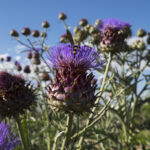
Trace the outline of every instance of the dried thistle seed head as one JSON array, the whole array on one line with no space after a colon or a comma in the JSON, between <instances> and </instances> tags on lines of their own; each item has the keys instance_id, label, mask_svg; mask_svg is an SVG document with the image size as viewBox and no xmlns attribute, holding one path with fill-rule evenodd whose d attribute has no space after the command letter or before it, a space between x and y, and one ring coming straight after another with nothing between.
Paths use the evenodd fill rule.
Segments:
<instances>
[{"instance_id":1,"label":"dried thistle seed head","mask_svg":"<svg viewBox=\"0 0 150 150\"><path fill-rule=\"evenodd\" d=\"M19 35L17 31L13 29L10 31L10 34L11 36L16 38L20 36Z\"/></svg>"},{"instance_id":2,"label":"dried thistle seed head","mask_svg":"<svg viewBox=\"0 0 150 150\"><path fill-rule=\"evenodd\" d=\"M27 83L21 76L13 75L9 73L5 72L0 72L0 115L5 116L14 116L17 114L24 114L26 109L30 109L30 107L34 102L35 104L35 96L32 89L31 88L30 84L27 84Z\"/></svg>"},{"instance_id":3,"label":"dried thistle seed head","mask_svg":"<svg viewBox=\"0 0 150 150\"><path fill-rule=\"evenodd\" d=\"M63 12L61 12L60 14L59 12L58 19L62 20L66 20L67 18L66 14Z\"/></svg>"},{"instance_id":4,"label":"dried thistle seed head","mask_svg":"<svg viewBox=\"0 0 150 150\"><path fill-rule=\"evenodd\" d=\"M43 21L42 23L42 27L45 28L49 28L50 27L50 23L47 21Z\"/></svg>"},{"instance_id":5,"label":"dried thistle seed head","mask_svg":"<svg viewBox=\"0 0 150 150\"><path fill-rule=\"evenodd\" d=\"M31 32L30 28L26 27L24 28L23 28L21 32L23 35L28 36L32 33Z\"/></svg>"}]
</instances>

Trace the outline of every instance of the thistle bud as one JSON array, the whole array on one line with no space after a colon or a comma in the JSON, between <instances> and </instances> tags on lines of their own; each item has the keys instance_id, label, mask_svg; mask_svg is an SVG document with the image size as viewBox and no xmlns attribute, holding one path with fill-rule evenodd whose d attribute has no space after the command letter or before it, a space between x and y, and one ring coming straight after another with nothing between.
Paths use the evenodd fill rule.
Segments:
<instances>
[{"instance_id":1,"label":"thistle bud","mask_svg":"<svg viewBox=\"0 0 150 150\"><path fill-rule=\"evenodd\" d=\"M29 64L28 66L27 64L24 68L24 73L28 73L27 74L31 72Z\"/></svg>"},{"instance_id":2,"label":"thistle bud","mask_svg":"<svg viewBox=\"0 0 150 150\"><path fill-rule=\"evenodd\" d=\"M20 64L16 66L17 70L17 71L21 71L22 69L22 68Z\"/></svg>"},{"instance_id":3,"label":"thistle bud","mask_svg":"<svg viewBox=\"0 0 150 150\"><path fill-rule=\"evenodd\" d=\"M32 33L31 32L30 28L26 27L24 28L23 28L21 32L23 35L28 36Z\"/></svg>"},{"instance_id":4,"label":"thistle bud","mask_svg":"<svg viewBox=\"0 0 150 150\"><path fill-rule=\"evenodd\" d=\"M62 34L64 35L61 35L60 39L60 43L67 43L68 41L67 34Z\"/></svg>"},{"instance_id":5,"label":"thistle bud","mask_svg":"<svg viewBox=\"0 0 150 150\"><path fill-rule=\"evenodd\" d=\"M89 30L89 34L95 34L99 32L100 31L96 28L91 26Z\"/></svg>"},{"instance_id":6,"label":"thistle bud","mask_svg":"<svg viewBox=\"0 0 150 150\"><path fill-rule=\"evenodd\" d=\"M137 48L140 50L145 50L146 48L146 46L144 42L143 41L139 41L137 44Z\"/></svg>"},{"instance_id":7,"label":"thistle bud","mask_svg":"<svg viewBox=\"0 0 150 150\"><path fill-rule=\"evenodd\" d=\"M102 21L99 19L97 19L94 24L94 27L97 28L100 26L102 26Z\"/></svg>"},{"instance_id":8,"label":"thistle bud","mask_svg":"<svg viewBox=\"0 0 150 150\"><path fill-rule=\"evenodd\" d=\"M34 53L32 55L33 58L35 58L39 59L40 56L38 51L34 51Z\"/></svg>"},{"instance_id":9,"label":"thistle bud","mask_svg":"<svg viewBox=\"0 0 150 150\"><path fill-rule=\"evenodd\" d=\"M13 30L10 31L10 35L16 38L20 36L19 35L17 31L13 29Z\"/></svg>"},{"instance_id":10,"label":"thistle bud","mask_svg":"<svg viewBox=\"0 0 150 150\"><path fill-rule=\"evenodd\" d=\"M27 58L30 59L32 59L32 52L30 50L27 54Z\"/></svg>"},{"instance_id":11,"label":"thistle bud","mask_svg":"<svg viewBox=\"0 0 150 150\"><path fill-rule=\"evenodd\" d=\"M2 57L0 59L2 63L4 60L4 58Z\"/></svg>"},{"instance_id":12,"label":"thistle bud","mask_svg":"<svg viewBox=\"0 0 150 150\"><path fill-rule=\"evenodd\" d=\"M32 30L32 36L36 38L37 38L41 35L40 34L38 30L34 30L33 32Z\"/></svg>"},{"instance_id":13,"label":"thistle bud","mask_svg":"<svg viewBox=\"0 0 150 150\"><path fill-rule=\"evenodd\" d=\"M139 29L137 32L137 36L140 37L144 37L146 35L146 31L143 29Z\"/></svg>"},{"instance_id":14,"label":"thistle bud","mask_svg":"<svg viewBox=\"0 0 150 150\"><path fill-rule=\"evenodd\" d=\"M41 32L40 35L42 38L46 38L47 37L47 33L45 32Z\"/></svg>"},{"instance_id":15,"label":"thistle bud","mask_svg":"<svg viewBox=\"0 0 150 150\"><path fill-rule=\"evenodd\" d=\"M82 18L81 20L80 18L79 24L82 28L83 27L87 25L88 24L88 20L84 18Z\"/></svg>"},{"instance_id":16,"label":"thistle bud","mask_svg":"<svg viewBox=\"0 0 150 150\"><path fill-rule=\"evenodd\" d=\"M147 42L147 44L150 44L150 35L148 35Z\"/></svg>"},{"instance_id":17,"label":"thistle bud","mask_svg":"<svg viewBox=\"0 0 150 150\"><path fill-rule=\"evenodd\" d=\"M74 28L73 32L76 34L79 32L80 32L80 28L78 26Z\"/></svg>"},{"instance_id":18,"label":"thistle bud","mask_svg":"<svg viewBox=\"0 0 150 150\"><path fill-rule=\"evenodd\" d=\"M94 45L99 45L101 37L101 35L99 34L96 34L92 35L92 36L90 40L90 42Z\"/></svg>"},{"instance_id":19,"label":"thistle bud","mask_svg":"<svg viewBox=\"0 0 150 150\"><path fill-rule=\"evenodd\" d=\"M34 58L33 60L33 64L38 65L41 63L40 59L38 58Z\"/></svg>"},{"instance_id":20,"label":"thistle bud","mask_svg":"<svg viewBox=\"0 0 150 150\"><path fill-rule=\"evenodd\" d=\"M67 17L65 13L61 12L60 14L59 12L58 19L62 20L66 20Z\"/></svg>"},{"instance_id":21,"label":"thistle bud","mask_svg":"<svg viewBox=\"0 0 150 150\"><path fill-rule=\"evenodd\" d=\"M39 68L37 67L35 67L34 72L37 73L39 72Z\"/></svg>"},{"instance_id":22,"label":"thistle bud","mask_svg":"<svg viewBox=\"0 0 150 150\"><path fill-rule=\"evenodd\" d=\"M20 62L16 61L14 63L15 66L19 65L19 63Z\"/></svg>"},{"instance_id":23,"label":"thistle bud","mask_svg":"<svg viewBox=\"0 0 150 150\"><path fill-rule=\"evenodd\" d=\"M42 23L42 27L45 28L49 28L50 26L50 25L48 21L43 21Z\"/></svg>"},{"instance_id":24,"label":"thistle bud","mask_svg":"<svg viewBox=\"0 0 150 150\"><path fill-rule=\"evenodd\" d=\"M45 73L42 73L41 78L42 81L48 81L50 78L48 73L47 72L43 72Z\"/></svg>"},{"instance_id":25,"label":"thistle bud","mask_svg":"<svg viewBox=\"0 0 150 150\"><path fill-rule=\"evenodd\" d=\"M11 61L11 57L9 56L7 56L6 59L7 62L10 62Z\"/></svg>"}]
</instances>

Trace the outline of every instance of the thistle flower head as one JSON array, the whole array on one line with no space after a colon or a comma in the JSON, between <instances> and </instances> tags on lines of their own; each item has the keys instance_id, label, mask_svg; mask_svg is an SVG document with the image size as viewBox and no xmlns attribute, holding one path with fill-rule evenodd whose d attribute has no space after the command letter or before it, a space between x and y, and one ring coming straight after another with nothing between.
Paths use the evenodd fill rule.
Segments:
<instances>
[{"instance_id":1,"label":"thistle flower head","mask_svg":"<svg viewBox=\"0 0 150 150\"><path fill-rule=\"evenodd\" d=\"M99 30L103 33L101 43L100 41L100 46L102 51L107 51L116 52L122 50L124 50L127 46L125 40L129 34L130 33L130 29L131 25L128 23L114 19L108 18L110 19L106 19L99 24Z\"/></svg>"},{"instance_id":2,"label":"thistle flower head","mask_svg":"<svg viewBox=\"0 0 150 150\"><path fill-rule=\"evenodd\" d=\"M12 133L10 129L10 126L6 124L3 122L1 122L0 127L0 150L12 150L20 144L20 142L19 138L15 136L16 135Z\"/></svg>"},{"instance_id":3,"label":"thistle flower head","mask_svg":"<svg viewBox=\"0 0 150 150\"><path fill-rule=\"evenodd\" d=\"M35 96L31 87L29 83L28 85L27 83L22 77L5 72L0 72L0 115L5 117L6 116L13 116L16 114L21 113L21 114L25 112L25 110L30 108L30 107L35 101Z\"/></svg>"},{"instance_id":4,"label":"thistle flower head","mask_svg":"<svg viewBox=\"0 0 150 150\"><path fill-rule=\"evenodd\" d=\"M49 58L49 59L52 63L55 69L56 68L62 69L66 68L73 69L73 68L79 70L79 69L84 70L82 71L93 69L91 68L96 68L101 67L104 62L105 61L99 61L100 57L99 53L98 53L92 48L88 46L74 46L70 44L61 44L60 46L54 47L51 50L51 54Z\"/></svg>"},{"instance_id":5,"label":"thistle flower head","mask_svg":"<svg viewBox=\"0 0 150 150\"><path fill-rule=\"evenodd\" d=\"M92 73L88 74L87 71L93 68L96 68L101 67L104 62L103 61L99 61L100 57L99 53L96 52L93 48L86 46L75 46L68 44L62 44L62 45L52 48L51 51L50 60L53 64L55 71L55 77L54 81L51 81L51 85L48 89L50 104L59 110L63 109L64 111L69 112L81 113L84 111L88 111L92 106L93 108L96 98L97 98L95 94L96 86L96 80L94 80L94 76Z\"/></svg>"}]
</instances>

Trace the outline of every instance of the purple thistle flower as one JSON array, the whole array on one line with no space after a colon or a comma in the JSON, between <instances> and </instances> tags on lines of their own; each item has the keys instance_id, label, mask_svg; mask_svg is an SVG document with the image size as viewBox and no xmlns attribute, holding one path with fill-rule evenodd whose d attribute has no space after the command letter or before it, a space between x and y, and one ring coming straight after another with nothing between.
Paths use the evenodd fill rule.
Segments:
<instances>
[{"instance_id":1,"label":"purple thistle flower","mask_svg":"<svg viewBox=\"0 0 150 150\"><path fill-rule=\"evenodd\" d=\"M20 142L19 138L15 136L16 135L12 133L10 129L10 126L7 124L6 124L2 121L0 125L0 150L12 150L20 144Z\"/></svg>"},{"instance_id":2,"label":"purple thistle flower","mask_svg":"<svg viewBox=\"0 0 150 150\"><path fill-rule=\"evenodd\" d=\"M104 51L114 53L121 51L122 51L126 50L127 46L125 39L129 36L130 32L130 27L132 26L128 23L114 19L108 18L110 19L105 19L104 21L100 22L98 26L99 30L103 33L102 36L102 40L101 38L100 45L101 51Z\"/></svg>"},{"instance_id":3,"label":"purple thistle flower","mask_svg":"<svg viewBox=\"0 0 150 150\"><path fill-rule=\"evenodd\" d=\"M51 79L51 87L48 88L49 97L50 101L50 106L51 104L53 109L58 108L58 110L63 110L66 112L82 113L84 111L90 111L90 108L93 107L96 99L97 98L95 94L96 86L96 79L95 81L94 76L92 73L88 74L87 71L94 68L99 68L103 66L104 61L99 61L100 57L99 53L96 52L93 48L86 46L74 46L70 44L63 44L56 47L51 48L51 54L49 58L49 59L52 63L55 70L55 77L53 82Z\"/></svg>"},{"instance_id":4,"label":"purple thistle flower","mask_svg":"<svg viewBox=\"0 0 150 150\"><path fill-rule=\"evenodd\" d=\"M132 26L130 24L122 21L120 21L117 19L111 18L107 18L109 19L106 19L99 24L99 30L102 31L102 32L108 28L113 28L122 29L126 27L130 28Z\"/></svg>"},{"instance_id":5,"label":"purple thistle flower","mask_svg":"<svg viewBox=\"0 0 150 150\"><path fill-rule=\"evenodd\" d=\"M70 44L61 44L61 45L51 48L51 54L49 58L49 59L52 63L54 68L59 68L59 69L63 68L67 68L66 67L71 69L76 68L84 70L84 71L89 70L93 68L97 68L102 66L104 63L105 62L101 60L100 62L99 58L100 60L100 53L96 52L94 49L88 46L74 46ZM76 50L73 48L76 47Z\"/></svg>"}]
</instances>

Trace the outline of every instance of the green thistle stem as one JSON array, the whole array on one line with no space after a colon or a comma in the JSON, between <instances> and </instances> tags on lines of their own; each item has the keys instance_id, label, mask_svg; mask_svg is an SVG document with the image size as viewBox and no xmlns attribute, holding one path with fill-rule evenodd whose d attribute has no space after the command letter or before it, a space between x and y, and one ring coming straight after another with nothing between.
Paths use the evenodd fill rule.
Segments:
<instances>
[{"instance_id":1,"label":"green thistle stem","mask_svg":"<svg viewBox=\"0 0 150 150\"><path fill-rule=\"evenodd\" d=\"M24 133L21 122L19 115L16 115L15 118L19 132L19 136L20 134L22 144L25 150L29 150L29 148L26 140L24 136Z\"/></svg>"},{"instance_id":2,"label":"green thistle stem","mask_svg":"<svg viewBox=\"0 0 150 150\"><path fill-rule=\"evenodd\" d=\"M111 63L112 56L110 52L109 54L109 57L107 65L105 71L103 81L100 89L100 93L99 96L101 96L103 92L106 80L108 73L109 68ZM91 119L93 118L95 110L96 110L96 108L95 106L92 110L92 112L89 116L89 119L87 121L85 129L87 127L88 129ZM77 150L81 150L82 148L82 144L84 139L85 131L84 134L80 137L79 141L78 146L79 149ZM99 101L99 100L98 98L95 103L96 105ZM93 123L92 125L94 125Z\"/></svg>"},{"instance_id":3,"label":"green thistle stem","mask_svg":"<svg viewBox=\"0 0 150 150\"><path fill-rule=\"evenodd\" d=\"M71 129L73 118L72 114L68 114L66 124L67 126L65 132L65 137L62 144L61 150L68 149L68 148L70 141L69 142L70 138Z\"/></svg>"},{"instance_id":4,"label":"green thistle stem","mask_svg":"<svg viewBox=\"0 0 150 150\"><path fill-rule=\"evenodd\" d=\"M50 142L51 144L50 137L50 130L49 132L50 129L50 127L48 131L47 134L47 139L46 137L47 145L47 150L50 150L51 147ZM46 107L45 113L46 119L46 125L49 126L49 121L48 117L47 106Z\"/></svg>"}]
</instances>

